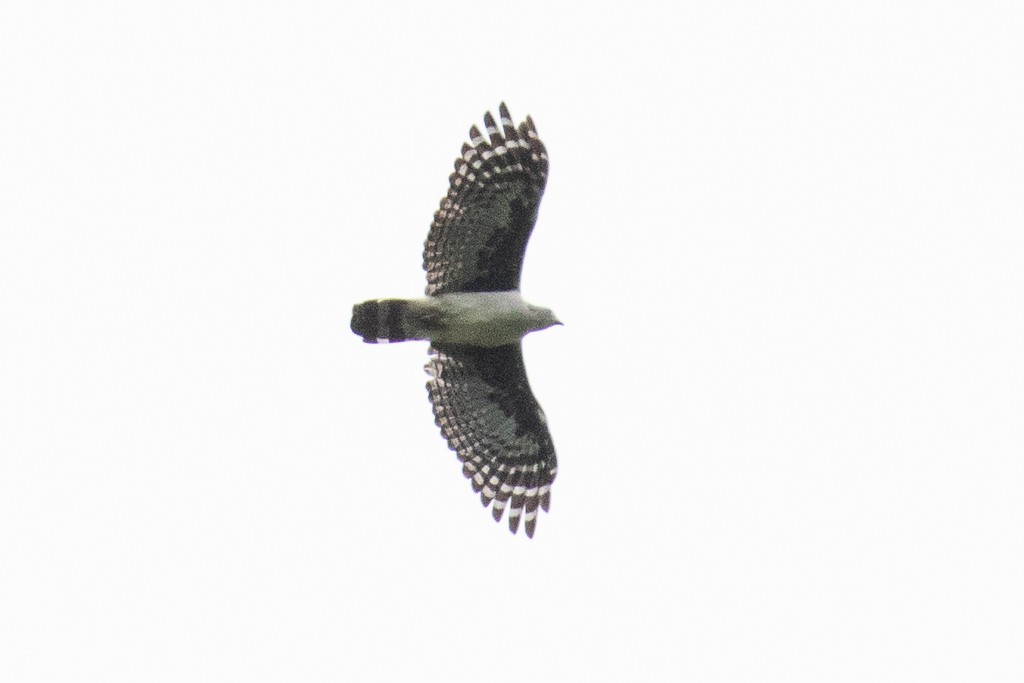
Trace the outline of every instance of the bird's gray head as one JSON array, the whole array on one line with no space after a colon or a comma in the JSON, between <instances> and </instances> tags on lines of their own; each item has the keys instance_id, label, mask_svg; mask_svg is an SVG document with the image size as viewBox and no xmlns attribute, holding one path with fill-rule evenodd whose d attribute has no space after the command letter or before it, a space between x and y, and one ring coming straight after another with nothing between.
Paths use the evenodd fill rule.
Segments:
<instances>
[{"instance_id":1,"label":"bird's gray head","mask_svg":"<svg viewBox=\"0 0 1024 683\"><path fill-rule=\"evenodd\" d=\"M563 323L559 321L551 309L527 304L530 312L531 323L530 327L532 331L542 330L555 325L562 325Z\"/></svg>"}]
</instances>

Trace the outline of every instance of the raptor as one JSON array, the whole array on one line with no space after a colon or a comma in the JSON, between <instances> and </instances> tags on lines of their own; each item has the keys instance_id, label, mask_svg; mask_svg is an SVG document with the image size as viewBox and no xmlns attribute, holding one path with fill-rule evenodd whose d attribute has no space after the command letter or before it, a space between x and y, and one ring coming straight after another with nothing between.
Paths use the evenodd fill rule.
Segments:
<instances>
[{"instance_id":1,"label":"raptor","mask_svg":"<svg viewBox=\"0 0 1024 683\"><path fill-rule=\"evenodd\" d=\"M530 387L523 360L521 341L526 334L561 324L550 309L526 303L519 291L524 254L537 217L548 174L548 156L530 116L516 128L505 104L500 104L498 122L489 111L484 116L486 137L474 124L449 177L449 189L433 218L422 257L427 280L426 297L414 299L376 299L354 305L350 329L368 343L426 340L430 342L427 387L436 422L485 507L489 506L497 522L507 513L509 529L515 534L522 522L528 537L534 535L539 509L549 510L551 486L557 472L557 461L546 418Z\"/></svg>"}]
</instances>

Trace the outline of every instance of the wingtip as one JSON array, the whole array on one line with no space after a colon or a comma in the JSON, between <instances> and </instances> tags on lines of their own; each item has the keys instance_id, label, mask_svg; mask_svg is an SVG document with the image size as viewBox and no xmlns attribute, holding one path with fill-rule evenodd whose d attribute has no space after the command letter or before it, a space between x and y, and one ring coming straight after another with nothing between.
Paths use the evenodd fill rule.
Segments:
<instances>
[{"instance_id":1,"label":"wingtip","mask_svg":"<svg viewBox=\"0 0 1024 683\"><path fill-rule=\"evenodd\" d=\"M504 501L496 500L493 505L491 513L493 518L495 522L500 522L504 513L505 505Z\"/></svg>"},{"instance_id":2,"label":"wingtip","mask_svg":"<svg viewBox=\"0 0 1024 683\"><path fill-rule=\"evenodd\" d=\"M516 534L519 526L521 515L521 509L514 508L509 510L508 525L511 533Z\"/></svg>"}]
</instances>

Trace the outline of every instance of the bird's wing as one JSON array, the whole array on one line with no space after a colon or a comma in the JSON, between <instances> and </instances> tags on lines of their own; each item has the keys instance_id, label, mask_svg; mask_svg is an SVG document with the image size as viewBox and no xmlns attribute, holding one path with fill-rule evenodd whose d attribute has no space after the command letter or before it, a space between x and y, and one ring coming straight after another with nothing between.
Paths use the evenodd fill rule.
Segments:
<instances>
[{"instance_id":1,"label":"bird's wing","mask_svg":"<svg viewBox=\"0 0 1024 683\"><path fill-rule=\"evenodd\" d=\"M480 292L518 289L524 252L535 222L547 179L548 161L545 148L530 117L516 129L503 102L499 107L500 131L489 111L484 119L488 139L483 136L475 125L470 129L470 144L464 144L451 175L449 191L435 214L424 248L424 266L427 276L426 294L433 295L455 292Z\"/></svg>"},{"instance_id":2,"label":"bird's wing","mask_svg":"<svg viewBox=\"0 0 1024 683\"><path fill-rule=\"evenodd\" d=\"M426 371L432 378L426 383L436 423L463 465L463 471L485 507L493 502L492 515L499 522L507 507L510 530L515 534L522 518L527 535L533 537L539 508L548 511L550 501L550 487L557 473L556 456L544 414L532 393L527 379L520 343L491 348L458 346L431 347Z\"/></svg>"}]
</instances>

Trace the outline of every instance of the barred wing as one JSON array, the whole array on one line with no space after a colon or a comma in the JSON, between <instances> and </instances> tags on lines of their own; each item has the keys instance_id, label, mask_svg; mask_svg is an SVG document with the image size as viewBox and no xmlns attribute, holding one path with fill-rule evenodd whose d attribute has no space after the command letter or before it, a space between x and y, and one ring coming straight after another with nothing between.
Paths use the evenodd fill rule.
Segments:
<instances>
[{"instance_id":1,"label":"barred wing","mask_svg":"<svg viewBox=\"0 0 1024 683\"><path fill-rule=\"evenodd\" d=\"M529 387L522 356L521 345L517 344L491 348L457 346L431 347L426 372L431 376L427 387L437 423L451 448L463 463L463 471L485 507L493 502L492 515L499 522L507 506L510 531L515 533L522 518L528 536L533 537L539 507L548 512L550 500L550 487L557 473L556 456L544 414Z\"/></svg>"},{"instance_id":2,"label":"barred wing","mask_svg":"<svg viewBox=\"0 0 1024 683\"><path fill-rule=\"evenodd\" d=\"M516 130L506 106L503 102L499 109L501 133L489 111L484 118L487 140L474 125L470 130L470 144L464 144L450 179L450 188L435 215L424 249L424 266L427 276L427 295L455 292L480 292L518 289L525 248L534 226L547 178L548 163L547 154L530 116Z\"/></svg>"}]
</instances>

